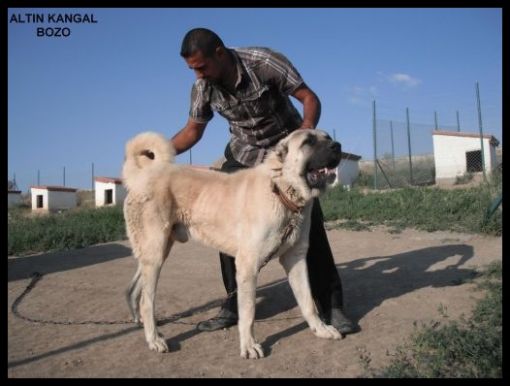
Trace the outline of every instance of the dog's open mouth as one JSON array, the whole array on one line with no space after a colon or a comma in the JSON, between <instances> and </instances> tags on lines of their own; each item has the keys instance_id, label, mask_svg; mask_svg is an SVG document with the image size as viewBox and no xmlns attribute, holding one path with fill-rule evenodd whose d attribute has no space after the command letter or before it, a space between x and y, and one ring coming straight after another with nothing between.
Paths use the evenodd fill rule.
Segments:
<instances>
[{"instance_id":1,"label":"dog's open mouth","mask_svg":"<svg viewBox=\"0 0 510 386\"><path fill-rule=\"evenodd\" d=\"M310 187L315 188L320 188L326 186L327 184L331 184L335 181L336 177L336 168L330 168L326 167L321 169L315 169L309 170L306 174L307 181Z\"/></svg>"}]
</instances>

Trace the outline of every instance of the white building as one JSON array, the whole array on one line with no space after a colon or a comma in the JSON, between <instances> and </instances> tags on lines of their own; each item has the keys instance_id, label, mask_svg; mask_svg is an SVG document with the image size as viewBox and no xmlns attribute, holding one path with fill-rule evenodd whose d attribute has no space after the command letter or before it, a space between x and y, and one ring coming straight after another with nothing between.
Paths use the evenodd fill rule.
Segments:
<instances>
[{"instance_id":1,"label":"white building","mask_svg":"<svg viewBox=\"0 0 510 386\"><path fill-rule=\"evenodd\" d=\"M31 186L31 193L32 211L57 211L63 209L69 209L77 206L77 197L76 193L77 189L58 186Z\"/></svg>"},{"instance_id":2,"label":"white building","mask_svg":"<svg viewBox=\"0 0 510 386\"><path fill-rule=\"evenodd\" d=\"M9 190L8 193L8 207L11 207L19 205L22 203L21 191L13 190Z\"/></svg>"},{"instance_id":3,"label":"white building","mask_svg":"<svg viewBox=\"0 0 510 386\"><path fill-rule=\"evenodd\" d=\"M340 163L337 169L337 176L335 181L332 186L340 184L346 189L350 189L359 176L359 161L361 158L361 156L349 153L342 152L342 158Z\"/></svg>"},{"instance_id":4,"label":"white building","mask_svg":"<svg viewBox=\"0 0 510 386\"><path fill-rule=\"evenodd\" d=\"M468 173L478 173L483 171L482 166L482 157L480 135L475 133L440 131L433 131L433 141L436 183L453 183L455 179ZM483 135L483 150L486 174L497 166L496 149L500 142L492 135Z\"/></svg>"},{"instance_id":5,"label":"white building","mask_svg":"<svg viewBox=\"0 0 510 386\"><path fill-rule=\"evenodd\" d=\"M118 178L102 177L95 177L95 203L96 207L118 205L122 205L123 202L127 194L126 188L122 185L122 180Z\"/></svg>"}]
</instances>

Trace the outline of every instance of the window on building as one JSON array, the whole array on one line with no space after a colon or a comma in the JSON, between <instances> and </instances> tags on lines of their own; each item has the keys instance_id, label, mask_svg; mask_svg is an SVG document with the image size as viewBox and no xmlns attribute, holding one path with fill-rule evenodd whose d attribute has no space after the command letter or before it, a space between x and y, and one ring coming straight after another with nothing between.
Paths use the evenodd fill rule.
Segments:
<instances>
[{"instance_id":1,"label":"window on building","mask_svg":"<svg viewBox=\"0 0 510 386\"><path fill-rule=\"evenodd\" d=\"M43 208L43 195L37 195L36 198L36 208Z\"/></svg>"},{"instance_id":2,"label":"window on building","mask_svg":"<svg viewBox=\"0 0 510 386\"><path fill-rule=\"evenodd\" d=\"M112 204L113 202L113 189L109 189L105 190L105 205Z\"/></svg>"},{"instance_id":3,"label":"window on building","mask_svg":"<svg viewBox=\"0 0 510 386\"><path fill-rule=\"evenodd\" d=\"M466 160L467 172L480 172L483 170L482 167L482 161L481 150L476 150L478 151L470 151L466 152Z\"/></svg>"}]
</instances>

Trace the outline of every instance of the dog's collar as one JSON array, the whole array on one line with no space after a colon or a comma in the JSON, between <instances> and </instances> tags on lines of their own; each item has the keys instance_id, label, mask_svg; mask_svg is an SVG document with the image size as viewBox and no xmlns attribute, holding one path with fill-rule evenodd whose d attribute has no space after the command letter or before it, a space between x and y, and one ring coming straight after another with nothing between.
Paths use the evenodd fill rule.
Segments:
<instances>
[{"instance_id":1,"label":"dog's collar","mask_svg":"<svg viewBox=\"0 0 510 386\"><path fill-rule=\"evenodd\" d=\"M287 194L283 193L276 183L273 183L273 186L272 191L276 194L283 205L292 212L294 213L298 213L302 211L304 207L304 205L299 205L294 201L288 197L288 195L292 196L296 195L296 194L295 190L291 187L287 188Z\"/></svg>"}]
</instances>

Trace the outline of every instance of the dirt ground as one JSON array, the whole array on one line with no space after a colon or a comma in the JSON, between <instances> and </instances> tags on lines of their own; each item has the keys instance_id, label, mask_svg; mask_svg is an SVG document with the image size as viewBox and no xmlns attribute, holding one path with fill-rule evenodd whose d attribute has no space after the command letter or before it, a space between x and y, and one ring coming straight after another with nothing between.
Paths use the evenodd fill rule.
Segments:
<instances>
[{"instance_id":1,"label":"dirt ground","mask_svg":"<svg viewBox=\"0 0 510 386\"><path fill-rule=\"evenodd\" d=\"M30 322L16 317L11 311L11 305L27 286L34 270L44 275L21 302L17 311L25 317L55 321L127 321L130 317L123 293L135 270L136 262L131 256L128 241L108 243L78 250L8 258L8 377L194 377L205 378L228 377L358 377L364 374L362 356L370 355L372 367L378 368L389 363L391 356L387 356L413 332L413 323L443 319L438 310L442 306L451 320L469 314L481 293L464 280L472 277L476 268L502 258L501 238L445 232L426 233L409 229L395 235L382 228L375 228L370 231L329 230L328 236L343 283L346 313L360 324L361 331L338 341L317 339L307 327L297 307L281 266L274 260L261 271L258 284L255 333L267 356L258 360L245 360L239 357L238 331L236 327L214 332L199 332L194 328L197 322L215 315L224 294L217 252L193 242L176 245L162 271L158 289L156 311L160 324L159 328L169 343L170 353L160 354L149 351L142 330L133 324L76 324L64 325Z\"/></svg>"}]
</instances>

